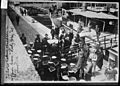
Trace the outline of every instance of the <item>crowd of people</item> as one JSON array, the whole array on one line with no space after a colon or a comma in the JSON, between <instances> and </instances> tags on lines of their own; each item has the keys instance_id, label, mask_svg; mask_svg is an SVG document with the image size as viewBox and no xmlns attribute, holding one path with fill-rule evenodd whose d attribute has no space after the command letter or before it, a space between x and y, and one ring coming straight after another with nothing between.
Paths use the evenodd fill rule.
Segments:
<instances>
[{"instance_id":1,"label":"crowd of people","mask_svg":"<svg viewBox=\"0 0 120 86\"><path fill-rule=\"evenodd\" d=\"M65 30L63 26L59 29L58 33L57 34L53 28L51 31L52 39L49 38L47 33L46 35L45 33L45 37L44 37L41 42L40 35L37 35L34 42L35 43L30 43L29 46L26 47L26 49L30 55L31 58L33 58L33 63L35 64L35 67L39 74L41 78L41 80L61 80L65 81L72 80L79 80L83 79L87 81L90 81L92 76L97 76L95 75L96 69L96 65L98 66L100 70L102 69L104 54L102 51L102 48L98 48L96 44L90 45L89 43L85 43L85 42L84 38L80 37L79 34L74 35L72 30L68 31ZM21 39L24 45L25 43L26 45L26 38L23 33ZM49 40L53 40L52 41L50 44ZM34 58L37 58L37 60L35 59ZM57 41L57 42L54 41L58 40Z\"/></svg>"},{"instance_id":2,"label":"crowd of people","mask_svg":"<svg viewBox=\"0 0 120 86\"><path fill-rule=\"evenodd\" d=\"M91 77L95 77L96 75L96 71L100 71L102 68L103 64L103 60L105 56L105 55L103 52L103 51L102 47L99 47L99 45L86 43L85 41L85 37L80 37L79 33L80 33L82 29L79 29L77 33L78 34L73 34L73 30L66 30L64 26L60 26L62 27L52 27L51 32L52 39L49 38L47 33L43 39L41 39L39 34L37 34L34 42L30 42L28 45L27 43L27 39L23 33L21 37L20 37L22 42L25 46L27 51L31 58L34 64L37 71L41 78L41 80L54 81L68 81L73 80L78 81L80 80L91 81ZM113 74L112 79L115 80L115 76L114 75L118 73L114 70L114 67L113 65L111 69L106 69L105 74L108 75ZM99 68L99 70L96 70L96 66L100 67ZM56 7L52 7L55 9L56 9ZM51 9L50 12L52 12ZM81 25L80 28L82 28ZM110 71L112 71L113 69L113 72ZM110 76L109 79L111 78ZM115 62L114 60L113 62ZM26 45L27 44L27 47Z\"/></svg>"},{"instance_id":3,"label":"crowd of people","mask_svg":"<svg viewBox=\"0 0 120 86\"><path fill-rule=\"evenodd\" d=\"M25 15L26 17L27 13L27 10L21 7L20 8L20 13L23 15L21 16Z\"/></svg>"},{"instance_id":4,"label":"crowd of people","mask_svg":"<svg viewBox=\"0 0 120 86\"><path fill-rule=\"evenodd\" d=\"M99 45L86 43L85 41L85 37L80 37L79 33L81 32L81 28L85 25L79 24L81 25L79 29L77 34L73 34L73 30L66 30L64 26L59 27L55 28L54 27L51 29L51 33L52 39L49 38L47 33L44 38L40 38L40 36L41 35L37 34L34 42L27 43L27 39L24 33L22 35L20 38L28 53L35 66L36 69L41 78L41 80L46 81L44 80L51 81L68 81L73 80L78 81L80 80L91 81L91 77L93 76L94 78L96 75L96 71L98 71L102 70L103 63L103 59L106 57L101 46L100 48ZM116 80L116 76L114 75L118 74L115 68L116 67L114 58L109 65L109 67L105 70L105 74L107 78L107 80L111 80L111 78L114 82ZM18 26L19 24L19 16L17 14L16 18ZM21 14L23 15L27 13L22 10L21 9ZM53 12L51 8L48 10L52 13ZM99 70L96 70L96 66L100 67L99 68ZM57 9L56 8L56 6L52 8L54 8L53 10ZM81 23L80 21L77 23ZM98 34L100 34L99 32L98 30Z\"/></svg>"},{"instance_id":5,"label":"crowd of people","mask_svg":"<svg viewBox=\"0 0 120 86\"><path fill-rule=\"evenodd\" d=\"M43 81L45 80L50 81L69 81L73 80L78 81L80 80L91 81L91 77L95 77L96 75L96 71L100 71L102 68L103 64L103 60L105 56L104 52L103 54L103 48L96 44L90 44L85 42L85 37L80 37L79 33L82 32L82 26L84 26L80 19L78 22L80 26L79 27L77 31L77 34L73 34L73 30L66 30L64 26L56 27L52 27L51 32L52 39L49 38L47 33L43 39L41 39L39 34L37 34L34 42L29 42L31 43L27 44L27 39L23 33L21 37L20 38L21 40L32 60L38 73ZM106 69L105 74L106 76L110 76L108 78L109 81L111 78L116 81L115 74L117 74L117 71L113 68L115 68L114 62L115 63L115 60L113 60L113 63L110 64L110 68ZM50 8L49 11L52 15L58 13L54 11L57 9L56 5ZM22 15L26 14L26 12L21 9L20 10ZM19 26L19 18L18 16L16 17L17 23ZM96 70L96 66L100 67L99 68L99 70ZM98 34L99 35L101 33L98 33ZM90 29L89 27L88 29ZM100 31L96 31L98 32ZM72 29L72 26L71 27ZM97 29L97 26L96 27Z\"/></svg>"},{"instance_id":6,"label":"crowd of people","mask_svg":"<svg viewBox=\"0 0 120 86\"><path fill-rule=\"evenodd\" d=\"M49 7L49 10L48 8L50 16L54 18L57 17L61 17L62 15L62 8L58 8L57 5L51 5L53 6Z\"/></svg>"}]
</instances>

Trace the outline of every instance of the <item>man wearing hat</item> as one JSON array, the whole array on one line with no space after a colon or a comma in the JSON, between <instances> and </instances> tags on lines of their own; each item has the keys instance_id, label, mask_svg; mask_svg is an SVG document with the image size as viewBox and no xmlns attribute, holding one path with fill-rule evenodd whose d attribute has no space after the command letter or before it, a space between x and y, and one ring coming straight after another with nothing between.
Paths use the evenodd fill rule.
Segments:
<instances>
[{"instance_id":1,"label":"man wearing hat","mask_svg":"<svg viewBox=\"0 0 120 86\"><path fill-rule=\"evenodd\" d=\"M39 36L38 34L36 40L35 38L34 48L36 51L43 48L40 47L42 47Z\"/></svg>"},{"instance_id":2,"label":"man wearing hat","mask_svg":"<svg viewBox=\"0 0 120 86\"><path fill-rule=\"evenodd\" d=\"M42 40L42 44L43 48L42 46L43 53L44 52L48 51L49 46L48 39L49 41L48 34L45 34L45 36Z\"/></svg>"}]
</instances>

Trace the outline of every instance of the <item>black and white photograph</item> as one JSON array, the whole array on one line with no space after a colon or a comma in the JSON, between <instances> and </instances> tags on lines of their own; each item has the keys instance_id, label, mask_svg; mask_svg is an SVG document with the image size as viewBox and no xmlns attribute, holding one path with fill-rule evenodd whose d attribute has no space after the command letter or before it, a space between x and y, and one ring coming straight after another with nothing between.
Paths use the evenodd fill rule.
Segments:
<instances>
[{"instance_id":1,"label":"black and white photograph","mask_svg":"<svg viewBox=\"0 0 120 86\"><path fill-rule=\"evenodd\" d=\"M1 0L1 79L3 84L6 83L118 83L119 81L119 22L119 2L112 2L90 1L81 1L53 0Z\"/></svg>"}]
</instances>

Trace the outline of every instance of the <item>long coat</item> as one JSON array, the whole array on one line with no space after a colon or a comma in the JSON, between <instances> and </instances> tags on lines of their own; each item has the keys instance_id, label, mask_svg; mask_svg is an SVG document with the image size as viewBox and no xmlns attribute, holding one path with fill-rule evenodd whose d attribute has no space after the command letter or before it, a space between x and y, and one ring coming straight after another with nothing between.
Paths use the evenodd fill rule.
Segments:
<instances>
[{"instance_id":1,"label":"long coat","mask_svg":"<svg viewBox=\"0 0 120 86\"><path fill-rule=\"evenodd\" d=\"M96 61L97 66L101 69L103 64L103 60L104 56L103 53L99 52L97 53L98 57L97 62Z\"/></svg>"}]
</instances>

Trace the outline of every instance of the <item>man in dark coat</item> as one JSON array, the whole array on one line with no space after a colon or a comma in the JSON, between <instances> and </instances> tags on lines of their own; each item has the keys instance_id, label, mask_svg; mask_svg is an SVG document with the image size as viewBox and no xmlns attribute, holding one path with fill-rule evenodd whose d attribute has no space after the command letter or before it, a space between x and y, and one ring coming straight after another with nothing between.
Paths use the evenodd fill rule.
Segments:
<instances>
[{"instance_id":1,"label":"man in dark coat","mask_svg":"<svg viewBox=\"0 0 120 86\"><path fill-rule=\"evenodd\" d=\"M70 40L71 42L74 36L73 31L71 31L70 30L69 35Z\"/></svg>"},{"instance_id":2,"label":"man in dark coat","mask_svg":"<svg viewBox=\"0 0 120 86\"><path fill-rule=\"evenodd\" d=\"M48 39L49 41L48 34L45 34L45 36L42 40L42 48L43 52L45 52L49 50L49 46Z\"/></svg>"},{"instance_id":3,"label":"man in dark coat","mask_svg":"<svg viewBox=\"0 0 120 86\"><path fill-rule=\"evenodd\" d=\"M41 35L37 34L35 40L36 43L37 39L39 43L40 41L40 36Z\"/></svg>"},{"instance_id":4,"label":"man in dark coat","mask_svg":"<svg viewBox=\"0 0 120 86\"><path fill-rule=\"evenodd\" d=\"M58 38L59 35L59 27L57 27L55 28L55 32Z\"/></svg>"},{"instance_id":5,"label":"man in dark coat","mask_svg":"<svg viewBox=\"0 0 120 86\"><path fill-rule=\"evenodd\" d=\"M64 40L64 50L69 49L71 45L71 43L69 37L66 37Z\"/></svg>"},{"instance_id":6,"label":"man in dark coat","mask_svg":"<svg viewBox=\"0 0 120 86\"><path fill-rule=\"evenodd\" d=\"M25 17L27 13L27 10L25 8L24 11Z\"/></svg>"},{"instance_id":7,"label":"man in dark coat","mask_svg":"<svg viewBox=\"0 0 120 86\"><path fill-rule=\"evenodd\" d=\"M16 19L17 25L19 25L19 21L20 19L19 15L16 15Z\"/></svg>"},{"instance_id":8,"label":"man in dark coat","mask_svg":"<svg viewBox=\"0 0 120 86\"><path fill-rule=\"evenodd\" d=\"M98 58L96 63L97 65L100 69L101 71L102 68L104 55L102 49L99 49L98 53L97 51Z\"/></svg>"},{"instance_id":9,"label":"man in dark coat","mask_svg":"<svg viewBox=\"0 0 120 86\"><path fill-rule=\"evenodd\" d=\"M55 31L52 27L51 31L52 39L54 39L55 33Z\"/></svg>"},{"instance_id":10,"label":"man in dark coat","mask_svg":"<svg viewBox=\"0 0 120 86\"><path fill-rule=\"evenodd\" d=\"M49 40L48 35L49 34L45 34L45 36L42 40L42 42L43 46L44 44L48 44L47 40Z\"/></svg>"},{"instance_id":11,"label":"man in dark coat","mask_svg":"<svg viewBox=\"0 0 120 86\"><path fill-rule=\"evenodd\" d=\"M26 45L26 37L24 36L24 32L20 38L24 46L25 43Z\"/></svg>"},{"instance_id":12,"label":"man in dark coat","mask_svg":"<svg viewBox=\"0 0 120 86\"><path fill-rule=\"evenodd\" d=\"M69 31L68 35L70 42L70 46L72 44L72 40L74 35L73 36L73 31Z\"/></svg>"},{"instance_id":13,"label":"man in dark coat","mask_svg":"<svg viewBox=\"0 0 120 86\"><path fill-rule=\"evenodd\" d=\"M39 34L37 34L35 40L34 44L34 48L36 51L40 49L41 51L42 46L40 40Z\"/></svg>"},{"instance_id":14,"label":"man in dark coat","mask_svg":"<svg viewBox=\"0 0 120 86\"><path fill-rule=\"evenodd\" d=\"M22 15L22 17L24 13L22 8L20 8L20 11Z\"/></svg>"}]
</instances>

